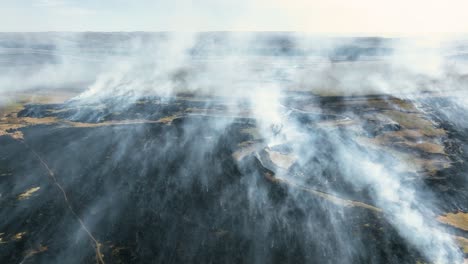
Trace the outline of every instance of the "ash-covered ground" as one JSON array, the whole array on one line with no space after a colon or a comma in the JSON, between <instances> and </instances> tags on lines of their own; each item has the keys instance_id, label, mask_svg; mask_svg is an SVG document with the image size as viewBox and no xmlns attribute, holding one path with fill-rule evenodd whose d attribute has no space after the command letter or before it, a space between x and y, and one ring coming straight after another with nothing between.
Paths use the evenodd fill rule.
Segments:
<instances>
[{"instance_id":1,"label":"ash-covered ground","mask_svg":"<svg viewBox=\"0 0 468 264\"><path fill-rule=\"evenodd\" d=\"M40 87L32 76L23 75L29 84L7 92L0 107L0 263L434 263L465 263L468 256L468 186L467 170L468 126L465 100L466 75L456 74L433 77L395 68L382 58L392 53L391 40L373 39L349 40L324 56L315 49L305 49L291 36L267 38L270 45L249 46L252 54L243 53L239 64L239 51L218 54L231 41L212 40L210 34L185 48L190 59L178 59L177 67L160 68L159 64L132 62L87 80L81 75L61 88L59 81L48 82L53 88ZM104 40L120 43L129 36L84 37L81 48L87 60L92 47L107 47ZM21 37L4 36L3 51L15 43L26 43ZM309 61L312 53L323 57L327 64ZM56 46L38 45L35 49L56 50ZM137 40L147 44L150 35L144 35ZM61 67L64 63L49 63L47 67ZM6 76L2 85L15 83ZM43 62L30 66L44 69ZM164 66L170 59L162 55ZM22 54L15 63L30 55Z\"/></svg>"}]
</instances>

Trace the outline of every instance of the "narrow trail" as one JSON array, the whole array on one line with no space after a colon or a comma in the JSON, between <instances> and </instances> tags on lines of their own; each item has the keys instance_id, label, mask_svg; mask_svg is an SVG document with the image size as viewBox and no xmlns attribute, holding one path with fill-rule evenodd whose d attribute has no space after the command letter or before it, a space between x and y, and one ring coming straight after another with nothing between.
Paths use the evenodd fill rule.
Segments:
<instances>
[{"instance_id":1,"label":"narrow trail","mask_svg":"<svg viewBox=\"0 0 468 264\"><path fill-rule=\"evenodd\" d=\"M101 245L91 232L86 226L82 219L78 215L74 210L70 203L66 192L64 188L60 184L57 180L54 173L48 165L40 155L31 147L24 140L20 140L26 147L28 149L33 153L40 162L47 172L49 177L53 182L56 187L60 190L63 196L65 202L69 210L75 217L79 223L81 227L86 233L94 245L96 256L96 262L99 264L105 264L100 248L101 248Z\"/></svg>"},{"instance_id":2,"label":"narrow trail","mask_svg":"<svg viewBox=\"0 0 468 264\"><path fill-rule=\"evenodd\" d=\"M362 202L351 200L341 198L331 194L308 187L306 187L282 178L276 177L274 172L267 168L263 163L259 155L257 153L256 158L257 161L264 170L263 175L268 181L278 184L283 184L306 192L310 194L321 198L331 202L337 205L344 206L358 207L366 209L373 211L377 213L382 213L383 211L382 209Z\"/></svg>"},{"instance_id":3,"label":"narrow trail","mask_svg":"<svg viewBox=\"0 0 468 264\"><path fill-rule=\"evenodd\" d=\"M275 177L272 173L266 172L263 176L269 181L280 184L284 184L300 190L304 191L313 195L329 201L337 205L344 206L358 207L370 210L379 213L383 213L382 209L376 207L362 202L340 198L331 194L303 186L297 184L287 180L281 178Z\"/></svg>"}]
</instances>

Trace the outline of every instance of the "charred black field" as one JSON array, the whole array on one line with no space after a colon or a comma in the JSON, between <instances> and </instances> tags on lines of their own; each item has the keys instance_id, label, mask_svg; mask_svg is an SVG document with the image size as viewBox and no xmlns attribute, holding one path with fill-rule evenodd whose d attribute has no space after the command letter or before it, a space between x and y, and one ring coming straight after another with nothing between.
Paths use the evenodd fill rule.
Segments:
<instances>
[{"instance_id":1,"label":"charred black field","mask_svg":"<svg viewBox=\"0 0 468 264\"><path fill-rule=\"evenodd\" d=\"M425 49L403 53L395 47L408 40L372 37L327 39L284 33L242 33L213 32L175 39L170 33L86 33L0 34L0 65L8 74L0 78L0 263L396 263L466 263L468 258L468 130L467 75L462 72L466 42L462 41L445 46L448 52ZM450 62L441 66L441 72L434 72L433 61L424 61L435 54Z\"/></svg>"},{"instance_id":2,"label":"charred black field","mask_svg":"<svg viewBox=\"0 0 468 264\"><path fill-rule=\"evenodd\" d=\"M28 104L16 114L17 118L55 118L48 123L7 130L11 134L21 131L22 137L1 136L0 165L3 225L0 255L3 263L78 263L100 261L111 263L248 263L252 262L287 263L317 262L324 263L414 263L426 261L425 257L401 237L384 216L385 212L373 203L370 187L359 190L350 187L340 169L341 165L331 141L342 140L351 145L361 145L347 134L355 125L349 111L342 110L351 104L360 118L369 113L415 114L410 103L388 97L324 98L295 94L284 98L285 107L306 109L310 102L315 102L324 110L319 114L298 109L288 112L288 117L307 127L306 145L323 145L305 165L287 161L292 146L286 143L270 147L256 133L256 120L249 116L230 116L219 100L194 98L177 99L145 98L119 114L112 113L112 106L100 107L89 105L84 110L72 104ZM440 137L440 148L448 151L442 155L434 151L410 147L413 140L396 135L407 130L422 133L419 128L407 128L400 124L382 119L364 121L359 136L368 140L391 137L372 144L394 148L426 163L426 177L414 172L405 172L409 182L423 186L439 198L440 208L438 215L468 210L466 202L467 194L464 175L466 155L459 148L465 146L466 133L442 123L432 128L445 134L427 136L427 142ZM467 232L447 225L443 230L452 236L467 237ZM366 251L349 252L348 244L364 246ZM342 241L336 235L337 229L348 240ZM440 116L435 110L432 115Z\"/></svg>"}]
</instances>

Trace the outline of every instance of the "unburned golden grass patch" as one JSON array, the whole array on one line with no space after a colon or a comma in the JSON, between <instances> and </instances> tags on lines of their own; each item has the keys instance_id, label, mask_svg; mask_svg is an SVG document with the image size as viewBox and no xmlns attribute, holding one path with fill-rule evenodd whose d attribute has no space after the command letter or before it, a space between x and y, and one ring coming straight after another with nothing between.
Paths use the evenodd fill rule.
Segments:
<instances>
[{"instance_id":1,"label":"unburned golden grass patch","mask_svg":"<svg viewBox=\"0 0 468 264\"><path fill-rule=\"evenodd\" d=\"M449 168L452 164L446 153L445 147L442 142L445 135L446 137L446 131L438 128L428 119L421 113L409 112L405 112L394 110L385 110L378 114L374 115L370 115L370 118L374 118L383 122L390 120L399 124L401 128L395 131L383 131L375 137L359 137L357 142L366 147L371 147L378 150L381 149L387 152L392 156L401 161L399 170L412 172L416 173L423 172L432 177L433 177L438 170Z\"/></svg>"},{"instance_id":2,"label":"unburned golden grass patch","mask_svg":"<svg viewBox=\"0 0 468 264\"><path fill-rule=\"evenodd\" d=\"M408 100L398 99L400 98L396 98L389 100L389 103L393 105L391 106L395 106L401 110L410 111L417 111L417 109L412 101Z\"/></svg>"},{"instance_id":3,"label":"unburned golden grass patch","mask_svg":"<svg viewBox=\"0 0 468 264\"><path fill-rule=\"evenodd\" d=\"M445 147L441 144L437 144L428 142L424 142L420 143L412 144L411 146L425 152L435 154L439 154L446 155L445 151Z\"/></svg>"},{"instance_id":4,"label":"unburned golden grass patch","mask_svg":"<svg viewBox=\"0 0 468 264\"><path fill-rule=\"evenodd\" d=\"M26 232L19 232L15 234L9 235L8 235L3 232L1 232L0 235L0 244L12 243L13 242L22 240L26 234Z\"/></svg>"},{"instance_id":5,"label":"unburned golden grass patch","mask_svg":"<svg viewBox=\"0 0 468 264\"><path fill-rule=\"evenodd\" d=\"M297 160L298 159L295 155L291 154L283 154L266 148L265 150L268 154L269 158L273 164L282 169L288 170Z\"/></svg>"},{"instance_id":6,"label":"unburned golden grass patch","mask_svg":"<svg viewBox=\"0 0 468 264\"><path fill-rule=\"evenodd\" d=\"M159 120L151 120L137 119L133 119L135 120L131 120L111 121L107 121L99 123L86 123L82 122L62 121L63 125L64 124L71 127L77 127L81 128L86 127L98 127L109 126L130 125L143 124L160 123L164 123Z\"/></svg>"},{"instance_id":7,"label":"unburned golden grass patch","mask_svg":"<svg viewBox=\"0 0 468 264\"><path fill-rule=\"evenodd\" d=\"M409 140L414 141L418 140L423 139L426 137L422 132L422 131L415 129L404 129L397 131L392 131L384 134L395 138L405 139Z\"/></svg>"},{"instance_id":8,"label":"unburned golden grass patch","mask_svg":"<svg viewBox=\"0 0 468 264\"><path fill-rule=\"evenodd\" d=\"M431 154L435 154L446 155L444 146L440 144L437 144L429 142L414 143L412 142L395 142L394 145L403 149L410 151L412 150Z\"/></svg>"},{"instance_id":9,"label":"unburned golden grass patch","mask_svg":"<svg viewBox=\"0 0 468 264\"><path fill-rule=\"evenodd\" d=\"M31 188L22 193L18 196L18 200L24 200L28 199L35 193L40 190L40 187L35 187Z\"/></svg>"},{"instance_id":10,"label":"unburned golden grass patch","mask_svg":"<svg viewBox=\"0 0 468 264\"><path fill-rule=\"evenodd\" d=\"M27 91L19 92L15 92L14 95L9 94L13 101L22 105L29 103L38 104L56 104L63 103L68 100L78 95L79 93L78 91L74 91L65 89L45 89L41 90ZM5 96L5 95L0 93L0 96Z\"/></svg>"},{"instance_id":11,"label":"unburned golden grass patch","mask_svg":"<svg viewBox=\"0 0 468 264\"><path fill-rule=\"evenodd\" d=\"M77 95L77 91L71 91L63 89L59 90L50 90L21 92L13 94L7 104L0 106L0 136L10 136L15 139L23 139L23 134L18 129L28 126L43 124L50 124L58 122L57 118L51 117L40 118L22 117L18 117L17 114L23 109L25 104L54 104L63 103L67 100ZM0 93L0 97L5 95Z\"/></svg>"},{"instance_id":12,"label":"unburned golden grass patch","mask_svg":"<svg viewBox=\"0 0 468 264\"><path fill-rule=\"evenodd\" d=\"M40 253L44 252L48 250L48 247L47 246L39 245L38 247L31 249L27 251L26 250L26 255L30 256Z\"/></svg>"},{"instance_id":13,"label":"unburned golden grass patch","mask_svg":"<svg viewBox=\"0 0 468 264\"><path fill-rule=\"evenodd\" d=\"M276 177L269 173L265 173L264 175L266 179L272 182L280 184L285 184L291 187L299 189L317 197L324 199L332 203L340 206L349 207L355 207L367 209L379 213L383 211L379 208L359 201L355 201L341 198L328 193L322 192L314 189L299 185L295 183L285 179Z\"/></svg>"},{"instance_id":14,"label":"unburned golden grass patch","mask_svg":"<svg viewBox=\"0 0 468 264\"><path fill-rule=\"evenodd\" d=\"M0 136L9 136L15 139L22 139L23 137L23 132L16 130L24 126L17 124L0 124Z\"/></svg>"},{"instance_id":15,"label":"unburned golden grass patch","mask_svg":"<svg viewBox=\"0 0 468 264\"><path fill-rule=\"evenodd\" d=\"M15 233L17 234L13 235L12 239L18 241L22 239L23 239L23 238L26 234L26 232L18 232L20 233Z\"/></svg>"},{"instance_id":16,"label":"unburned golden grass patch","mask_svg":"<svg viewBox=\"0 0 468 264\"><path fill-rule=\"evenodd\" d=\"M458 212L456 213L449 213L445 215L439 216L437 219L438 221L443 223L454 227L460 229L467 231L468 231L468 213Z\"/></svg>"},{"instance_id":17,"label":"unburned golden grass patch","mask_svg":"<svg viewBox=\"0 0 468 264\"><path fill-rule=\"evenodd\" d=\"M429 120L424 118L421 114L413 113L407 113L393 110L384 111L384 114L400 125L404 128L409 129L416 129L420 131L423 135L428 136L441 136L446 134L445 130L434 127L436 126Z\"/></svg>"},{"instance_id":18,"label":"unburned golden grass patch","mask_svg":"<svg viewBox=\"0 0 468 264\"><path fill-rule=\"evenodd\" d=\"M59 121L54 117L35 118L27 117L17 117L18 112L24 108L24 103L14 102L0 109L0 136L9 136L15 139L23 139L23 133L17 129L19 129L28 126L44 124L51 124Z\"/></svg>"},{"instance_id":19,"label":"unburned golden grass patch","mask_svg":"<svg viewBox=\"0 0 468 264\"><path fill-rule=\"evenodd\" d=\"M328 120L326 120L318 121L317 124L319 127L339 127L356 125L357 123L356 121L349 118L344 118L346 119Z\"/></svg>"},{"instance_id":20,"label":"unburned golden grass patch","mask_svg":"<svg viewBox=\"0 0 468 264\"><path fill-rule=\"evenodd\" d=\"M3 106L0 106L0 118L2 118L12 113L16 113L20 111L23 107L23 104L16 102L7 103L7 104Z\"/></svg>"},{"instance_id":21,"label":"unburned golden grass patch","mask_svg":"<svg viewBox=\"0 0 468 264\"><path fill-rule=\"evenodd\" d=\"M397 98L385 99L387 98L370 98L364 101L368 106L380 109L382 110L387 109L396 109L402 111L410 112L417 111L417 109L411 101Z\"/></svg>"},{"instance_id":22,"label":"unburned golden grass patch","mask_svg":"<svg viewBox=\"0 0 468 264\"><path fill-rule=\"evenodd\" d=\"M459 236L455 236L455 239L457 243L461 248L465 254L468 254L468 239L464 237Z\"/></svg>"},{"instance_id":23,"label":"unburned golden grass patch","mask_svg":"<svg viewBox=\"0 0 468 264\"><path fill-rule=\"evenodd\" d=\"M418 173L423 172L432 177L437 171L448 168L452 166L452 161L446 156L444 145L426 142L417 143L406 140L400 137L395 137L383 134L375 138L359 137L356 138L356 142L367 149L371 149L375 151L382 151L399 160L398 166L394 167L395 171ZM425 153L430 155L421 155L421 153Z\"/></svg>"},{"instance_id":24,"label":"unburned golden grass patch","mask_svg":"<svg viewBox=\"0 0 468 264\"><path fill-rule=\"evenodd\" d=\"M178 114L174 114L174 115L164 117L159 119L158 122L166 124L169 124L176 119L180 117L179 116Z\"/></svg>"}]
</instances>

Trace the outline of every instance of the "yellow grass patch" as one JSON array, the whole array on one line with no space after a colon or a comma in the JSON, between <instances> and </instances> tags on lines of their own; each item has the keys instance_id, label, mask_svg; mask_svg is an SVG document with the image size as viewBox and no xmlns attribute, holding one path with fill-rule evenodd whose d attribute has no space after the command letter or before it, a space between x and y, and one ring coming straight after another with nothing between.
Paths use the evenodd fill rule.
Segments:
<instances>
[{"instance_id":1,"label":"yellow grass patch","mask_svg":"<svg viewBox=\"0 0 468 264\"><path fill-rule=\"evenodd\" d=\"M44 252L48 250L48 247L46 246L40 245L36 248L31 249L27 251L26 252L26 256L30 257L31 256L39 253Z\"/></svg>"},{"instance_id":2,"label":"yellow grass patch","mask_svg":"<svg viewBox=\"0 0 468 264\"><path fill-rule=\"evenodd\" d=\"M26 234L26 232L18 232L20 233L16 233L12 238L12 239L17 241L23 239L23 238Z\"/></svg>"},{"instance_id":3,"label":"yellow grass patch","mask_svg":"<svg viewBox=\"0 0 468 264\"><path fill-rule=\"evenodd\" d=\"M169 124L176 119L180 117L179 116L178 114L175 114L170 116L164 117L159 119L158 122L166 124Z\"/></svg>"},{"instance_id":4,"label":"yellow grass patch","mask_svg":"<svg viewBox=\"0 0 468 264\"><path fill-rule=\"evenodd\" d=\"M267 152L270 159L277 167L287 170L296 162L297 158L295 155L291 154L284 154L274 151L273 151L268 148L264 150Z\"/></svg>"},{"instance_id":5,"label":"yellow grass patch","mask_svg":"<svg viewBox=\"0 0 468 264\"><path fill-rule=\"evenodd\" d=\"M39 191L40 187L34 187L32 188L31 188L24 192L18 196L18 200L24 200L29 199L32 195L38 191Z\"/></svg>"},{"instance_id":6,"label":"yellow grass patch","mask_svg":"<svg viewBox=\"0 0 468 264\"><path fill-rule=\"evenodd\" d=\"M438 217L437 220L445 224L447 224L462 230L468 231L468 213L465 213L460 212L456 213L449 213L445 215L441 216Z\"/></svg>"},{"instance_id":7,"label":"yellow grass patch","mask_svg":"<svg viewBox=\"0 0 468 264\"><path fill-rule=\"evenodd\" d=\"M468 239L464 237L459 236L455 236L455 239L457 243L462 249L465 254L468 254Z\"/></svg>"},{"instance_id":8,"label":"yellow grass patch","mask_svg":"<svg viewBox=\"0 0 468 264\"><path fill-rule=\"evenodd\" d=\"M401 125L403 127L407 129L416 129L420 130L423 135L427 136L440 136L445 134L445 130L436 128L431 121L424 118L419 114L411 113L406 113L398 111L393 110L389 110L384 112L385 115L389 117L394 121Z\"/></svg>"}]
</instances>

